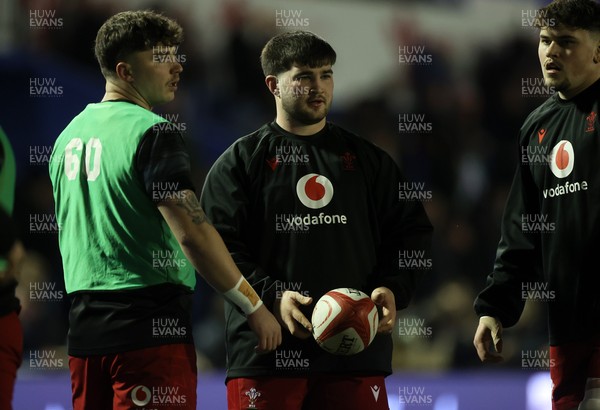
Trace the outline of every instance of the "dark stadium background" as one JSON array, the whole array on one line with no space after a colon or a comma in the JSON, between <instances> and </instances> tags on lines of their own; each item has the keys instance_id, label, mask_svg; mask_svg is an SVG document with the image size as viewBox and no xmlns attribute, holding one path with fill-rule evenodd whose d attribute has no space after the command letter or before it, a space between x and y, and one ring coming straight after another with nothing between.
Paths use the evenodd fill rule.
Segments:
<instances>
[{"instance_id":1,"label":"dark stadium background","mask_svg":"<svg viewBox=\"0 0 600 410\"><path fill-rule=\"evenodd\" d=\"M280 30L307 29L325 37L337 51L334 103L329 119L387 149L410 178L431 196L424 204L435 228L433 262L411 307L400 314L401 325L421 328L423 335L410 337L395 331L394 376L388 380L388 395L392 409L549 409L549 379L545 367L523 365L523 357L547 352L545 308L542 302L529 302L519 325L505 332L505 364L490 366L480 365L471 342L477 323L471 304L491 268L499 235L499 222L517 158L516 136L524 117L547 97L542 87L532 87L541 76L537 59L537 32L527 21L542 2L474 0L373 1L179 0L175 1L115 0L3 0L0 4L0 88L4 94L0 111L0 124L13 144L19 171L14 216L28 252L18 290L23 309L20 315L25 331L25 353L16 388L15 409L70 409L66 349L68 300L64 292L47 161L53 141L74 115L103 96L104 83L92 53L94 34L108 16L126 9L153 8L179 20L187 34L179 53L186 57L176 100L156 110L178 124L192 153L195 182L199 193L208 167L231 142L274 118L274 104L264 84L257 56L265 41ZM222 302L201 279L196 294L194 329L199 359L199 408L225 408L223 377L224 364ZM402 396L412 392L430 401L417 407L402 402ZM46 355L54 357L54 366L38 367L32 359ZM55 292L40 299L30 295L42 285Z\"/></svg>"}]
</instances>

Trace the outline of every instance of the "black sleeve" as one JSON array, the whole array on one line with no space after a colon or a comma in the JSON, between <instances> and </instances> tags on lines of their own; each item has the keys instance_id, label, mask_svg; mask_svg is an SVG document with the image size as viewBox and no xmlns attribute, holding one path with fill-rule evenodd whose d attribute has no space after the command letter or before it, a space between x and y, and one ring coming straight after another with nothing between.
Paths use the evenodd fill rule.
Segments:
<instances>
[{"instance_id":1,"label":"black sleeve","mask_svg":"<svg viewBox=\"0 0 600 410\"><path fill-rule=\"evenodd\" d=\"M151 127L145 133L137 149L135 165L137 171L149 197L155 201L167 197L169 193L188 189L196 191L191 179L190 159L181 134L177 131L165 129L155 129Z\"/></svg>"},{"instance_id":2,"label":"black sleeve","mask_svg":"<svg viewBox=\"0 0 600 410\"><path fill-rule=\"evenodd\" d=\"M517 168L506 204L501 224L501 237L497 250L493 271L487 278L487 284L484 290L479 294L474 303L474 309L478 316L490 316L497 317L504 327L509 327L517 323L522 313L525 303L521 289L523 283L535 281L539 278L541 262L540 243L540 233L524 232L522 228L522 215L539 213L539 197L529 169L528 164L520 164Z\"/></svg>"},{"instance_id":3,"label":"black sleeve","mask_svg":"<svg viewBox=\"0 0 600 410\"><path fill-rule=\"evenodd\" d=\"M431 269L431 239L433 228L427 216L420 199L413 197L399 198L399 188L401 183L408 183L391 157L383 151L379 151L377 165L369 168L377 170L372 180L374 204L379 220L380 243L378 251L378 265L373 276L370 281L369 291L377 287L384 286L390 289L394 293L397 310L405 308L410 302L420 278L427 270ZM410 256L415 263L400 263L401 251Z\"/></svg>"},{"instance_id":4,"label":"black sleeve","mask_svg":"<svg viewBox=\"0 0 600 410\"><path fill-rule=\"evenodd\" d=\"M252 229L248 216L250 212L251 200L250 190L252 185L246 168L250 160L249 147L240 148L241 144L234 144L226 150L213 165L206 178L202 191L200 202L203 209L223 239L234 261L241 272L257 292L267 307L271 309L275 300L277 281L272 278L253 260L251 252L247 245Z\"/></svg>"}]
</instances>

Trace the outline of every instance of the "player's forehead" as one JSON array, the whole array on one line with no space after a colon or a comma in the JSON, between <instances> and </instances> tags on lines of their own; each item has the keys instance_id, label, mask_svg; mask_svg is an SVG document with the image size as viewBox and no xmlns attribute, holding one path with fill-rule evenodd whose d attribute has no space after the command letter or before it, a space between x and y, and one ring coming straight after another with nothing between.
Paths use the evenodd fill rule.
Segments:
<instances>
[{"instance_id":1,"label":"player's forehead","mask_svg":"<svg viewBox=\"0 0 600 410\"><path fill-rule=\"evenodd\" d=\"M296 75L299 73L311 73L316 74L328 72L332 72L332 65L328 64L312 67L308 65L294 63L288 71L292 75Z\"/></svg>"},{"instance_id":2,"label":"player's forehead","mask_svg":"<svg viewBox=\"0 0 600 410\"><path fill-rule=\"evenodd\" d=\"M160 42L159 42L154 45L150 47L140 50L131 51L125 56L125 60L138 59L144 59L153 58L157 55L170 54L176 54L178 50L179 46L177 45L170 45Z\"/></svg>"},{"instance_id":3,"label":"player's forehead","mask_svg":"<svg viewBox=\"0 0 600 410\"><path fill-rule=\"evenodd\" d=\"M568 37L581 39L589 35L589 31L579 28L570 27L565 25L556 25L558 26L546 27L542 27L540 30L540 38L566 38Z\"/></svg>"}]
</instances>

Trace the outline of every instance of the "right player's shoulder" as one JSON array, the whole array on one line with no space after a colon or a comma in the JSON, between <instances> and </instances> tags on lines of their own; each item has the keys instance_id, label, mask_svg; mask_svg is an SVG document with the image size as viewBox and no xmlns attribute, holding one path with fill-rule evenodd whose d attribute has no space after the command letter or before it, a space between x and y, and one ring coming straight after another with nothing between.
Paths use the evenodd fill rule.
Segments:
<instances>
[{"instance_id":1,"label":"right player's shoulder","mask_svg":"<svg viewBox=\"0 0 600 410\"><path fill-rule=\"evenodd\" d=\"M556 97L554 96L547 99L546 101L530 112L525 121L525 123L530 122L534 122L544 117L551 111L555 110L557 106L556 101Z\"/></svg>"},{"instance_id":2,"label":"right player's shoulder","mask_svg":"<svg viewBox=\"0 0 600 410\"><path fill-rule=\"evenodd\" d=\"M528 139L532 132L536 132L546 127L544 125L548 118L551 118L556 111L557 106L555 97L551 97L545 101L545 102L529 113L522 125L520 131L521 139L521 143L525 143Z\"/></svg>"},{"instance_id":3,"label":"right player's shoulder","mask_svg":"<svg viewBox=\"0 0 600 410\"><path fill-rule=\"evenodd\" d=\"M262 127L251 133L243 136L238 139L224 152L223 156L229 156L233 155L244 159L250 161L256 156L262 153L268 146L269 140L273 137L273 133L269 124L262 125Z\"/></svg>"}]
</instances>

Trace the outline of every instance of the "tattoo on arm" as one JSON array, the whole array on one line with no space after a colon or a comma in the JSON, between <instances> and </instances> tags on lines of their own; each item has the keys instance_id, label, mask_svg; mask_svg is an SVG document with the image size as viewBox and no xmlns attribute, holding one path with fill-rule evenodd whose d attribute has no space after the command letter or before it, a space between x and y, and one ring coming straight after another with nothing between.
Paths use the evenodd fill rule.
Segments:
<instances>
[{"instance_id":1,"label":"tattoo on arm","mask_svg":"<svg viewBox=\"0 0 600 410\"><path fill-rule=\"evenodd\" d=\"M205 222L210 223L210 221L201 207L194 193L193 192L186 195L182 199L177 202L177 206L183 208L191 219L194 224L199 225Z\"/></svg>"}]
</instances>

